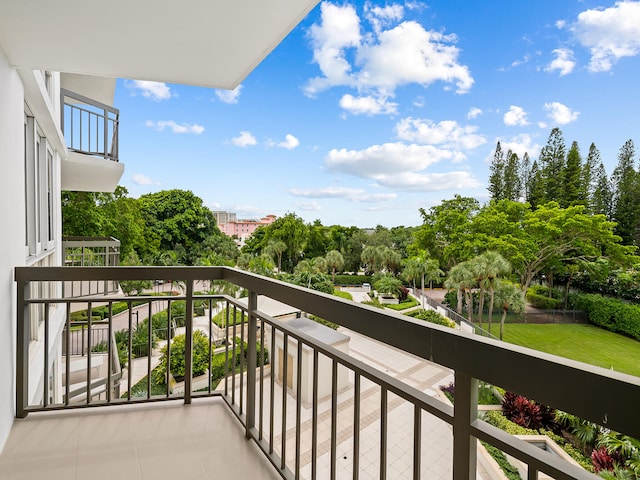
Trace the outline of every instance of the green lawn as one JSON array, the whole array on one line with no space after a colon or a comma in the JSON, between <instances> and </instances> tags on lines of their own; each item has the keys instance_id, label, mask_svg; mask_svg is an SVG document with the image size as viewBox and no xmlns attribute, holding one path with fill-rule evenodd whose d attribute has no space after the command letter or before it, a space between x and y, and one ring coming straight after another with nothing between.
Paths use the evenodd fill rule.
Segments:
<instances>
[{"instance_id":1,"label":"green lawn","mask_svg":"<svg viewBox=\"0 0 640 480\"><path fill-rule=\"evenodd\" d=\"M588 324L512 324L505 324L504 333L504 340L508 342L553 354L640 377L640 342L633 339L616 334ZM499 323L493 322L492 327L492 334L499 336Z\"/></svg>"}]
</instances>

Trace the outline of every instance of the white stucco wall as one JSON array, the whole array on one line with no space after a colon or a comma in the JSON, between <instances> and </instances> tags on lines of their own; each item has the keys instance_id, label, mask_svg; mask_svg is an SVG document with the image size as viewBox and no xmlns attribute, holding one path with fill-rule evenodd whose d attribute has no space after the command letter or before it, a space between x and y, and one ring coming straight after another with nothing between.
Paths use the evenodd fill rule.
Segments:
<instances>
[{"instance_id":1,"label":"white stucco wall","mask_svg":"<svg viewBox=\"0 0 640 480\"><path fill-rule=\"evenodd\" d=\"M15 327L16 309L15 304L16 292L13 276L14 266L25 264L24 160L23 145L24 99L22 82L17 72L9 66L2 50L0 50L0 167L2 171L0 178L0 223L2 227L2 248L0 248L0 450L4 447L15 413L15 359L16 331Z\"/></svg>"}]
</instances>

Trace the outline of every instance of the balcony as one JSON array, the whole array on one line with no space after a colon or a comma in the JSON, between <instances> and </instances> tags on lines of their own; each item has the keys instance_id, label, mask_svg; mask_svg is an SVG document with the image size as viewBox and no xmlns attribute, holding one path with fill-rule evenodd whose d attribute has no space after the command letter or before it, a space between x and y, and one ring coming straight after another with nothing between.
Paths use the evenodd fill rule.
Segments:
<instances>
[{"instance_id":1,"label":"balcony","mask_svg":"<svg viewBox=\"0 0 640 480\"><path fill-rule=\"evenodd\" d=\"M70 267L101 266L118 266L120 262L120 241L112 237L89 237L72 236L63 238L62 244L64 265ZM63 286L63 296L69 297L92 296L110 294L115 294L119 292L119 285L117 281L92 281L77 281L65 282Z\"/></svg>"},{"instance_id":2,"label":"balcony","mask_svg":"<svg viewBox=\"0 0 640 480\"><path fill-rule=\"evenodd\" d=\"M640 416L635 414L640 393L640 379L455 330L415 321L402 316L227 267L20 267L15 270L19 294L17 362L17 420L0 462L12 478L37 478L41 475L82 478L85 471L109 478L125 471L129 478L172 478L178 475L199 478L276 478L449 478L460 479L490 478L478 440L491 444L526 464L528 480L537 479L539 471L557 479L599 478L484 422L477 414L477 381L486 381L634 437L640 437ZM185 291L173 296L124 297L128 307L116 315L116 305L123 297L103 296L108 312L101 327L111 332L123 328L128 330L125 370L121 379L107 377L102 393L91 394L91 375L86 370L86 395L73 398L57 378L70 369L69 354L30 363L30 316L44 311L45 333L58 316L70 332L72 304L82 304L88 311L87 329L90 333L100 322L92 320L93 301L79 298L37 298L30 295L32 283L151 280L165 278L181 281ZM183 394L169 383L154 392L149 374L158 362L153 353L133 359L134 325L157 312L166 312L157 328L185 332ZM340 333L350 338L348 351L328 335L318 335L286 317L269 314L268 302L274 301L342 325ZM222 378L217 385L209 374L198 386L193 369L196 337L207 337L209 372L214 368L211 352L222 358ZM247 300L224 295L199 293L210 280L224 280L247 291ZM456 402L454 408L439 397L436 385L455 380ZM177 326L171 305L184 301L184 317ZM154 352L152 328L144 339L148 352ZM49 346L63 340L56 334L42 338ZM88 369L95 355L88 351ZM213 324L214 319L223 319L221 328Z\"/></svg>"},{"instance_id":3,"label":"balcony","mask_svg":"<svg viewBox=\"0 0 640 480\"><path fill-rule=\"evenodd\" d=\"M119 116L119 110L107 105L68 90L61 89L61 96L62 114L61 123L69 152L67 158L63 160L61 183L62 190L105 192L110 192L114 190L120 179L125 168L118 160Z\"/></svg>"}]
</instances>

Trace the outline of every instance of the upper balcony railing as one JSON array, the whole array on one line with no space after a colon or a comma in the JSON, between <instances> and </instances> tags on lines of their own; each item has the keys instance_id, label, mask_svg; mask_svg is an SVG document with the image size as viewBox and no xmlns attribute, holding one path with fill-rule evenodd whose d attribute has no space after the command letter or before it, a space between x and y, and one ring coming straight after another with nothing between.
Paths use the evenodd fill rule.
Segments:
<instances>
[{"instance_id":1,"label":"upper balcony railing","mask_svg":"<svg viewBox=\"0 0 640 480\"><path fill-rule=\"evenodd\" d=\"M62 246L64 266L73 267L100 266L118 266L120 262L120 241L112 237L94 237L68 236L63 238ZM80 282L64 282L63 295L67 297L76 297L114 293L119 291L118 281L98 281L92 280Z\"/></svg>"},{"instance_id":2,"label":"upper balcony railing","mask_svg":"<svg viewBox=\"0 0 640 480\"><path fill-rule=\"evenodd\" d=\"M110 106L65 89L61 89L61 95L62 115L61 122L68 148L72 151L113 161L118 161L118 144L119 110Z\"/></svg>"},{"instance_id":3,"label":"upper balcony railing","mask_svg":"<svg viewBox=\"0 0 640 480\"><path fill-rule=\"evenodd\" d=\"M397 313L378 309L228 267L127 267L41 268L17 267L15 273L18 286L17 351L17 414L20 418L37 411L179 399L188 404L197 396L221 396L243 425L248 439L253 439L284 479L313 478L324 468L332 478L356 477L365 467L371 475L371 456L363 457L363 451L374 449L376 478L394 477L394 462L400 454L412 464L412 478L430 478L423 471L433 461L432 450L443 446L451 452L449 468L454 480L475 480L477 468L477 440L485 441L528 465L527 480L535 480L541 471L556 479L593 479L598 477L547 452L493 427L478 417L478 380L482 380L636 438L640 437L640 416L637 412L640 389L640 378L622 374L471 334L414 320ZM86 397L71 402L68 394L49 396L52 359L46 355L37 368L30 357L29 315L34 313L31 304L45 304L45 332L62 331L51 327L57 313L69 332L71 305L84 300L31 298L29 284L36 283L100 280L136 281L170 278L184 286L182 295L100 298L107 302L105 320L109 335L121 324L128 332L125 336L125 363L131 366L135 342L144 342L151 353L155 341L154 328L162 329L171 338L176 322L171 304L184 301L184 389L175 390L169 380L160 391L151 389L152 356L145 360L147 370L141 393L133 394L130 374L120 385L128 394L117 395L115 379L107 378L104 396L91 396L91 374L86 373ZM263 296L284 303L299 312L307 312L398 349L452 370L455 381L455 406L450 405L403 380L390 375L259 309ZM215 386L210 375L198 386L193 376L195 329L201 329L207 338L208 371L217 370L224 378ZM199 284L222 279L247 291L247 302L226 295L197 293ZM85 300L89 336L99 321L93 321L94 304ZM139 320L162 312L155 327L135 328ZM428 436L434 422L442 425L441 438L432 443ZM59 371L71 368L67 352L60 357ZM116 303L124 301L128 305L118 318L115 312ZM61 339L48 335L46 353ZM167 342L168 358L175 343ZM93 356L89 351L87 363L90 370ZM222 432L214 433L222 446Z\"/></svg>"}]
</instances>

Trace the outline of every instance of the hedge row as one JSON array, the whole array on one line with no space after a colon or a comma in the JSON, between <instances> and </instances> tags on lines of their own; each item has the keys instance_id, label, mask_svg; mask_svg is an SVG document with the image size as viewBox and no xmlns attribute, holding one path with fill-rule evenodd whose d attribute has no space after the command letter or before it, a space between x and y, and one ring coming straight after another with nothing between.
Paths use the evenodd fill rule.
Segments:
<instances>
[{"instance_id":1,"label":"hedge row","mask_svg":"<svg viewBox=\"0 0 640 480\"><path fill-rule=\"evenodd\" d=\"M628 336L640 341L640 305L630 304L623 301L596 294L572 294L569 299L571 307L586 312L590 323L610 331Z\"/></svg>"},{"instance_id":2,"label":"hedge row","mask_svg":"<svg viewBox=\"0 0 640 480\"><path fill-rule=\"evenodd\" d=\"M336 285L361 285L364 283L371 283L373 277L366 275L347 275L341 274L343 275L336 275L334 283Z\"/></svg>"},{"instance_id":3,"label":"hedge row","mask_svg":"<svg viewBox=\"0 0 640 480\"><path fill-rule=\"evenodd\" d=\"M546 310L559 309L563 307L563 304L562 300L548 296L548 291L547 287L541 286L531 286L526 293L526 300L534 308Z\"/></svg>"}]
</instances>

